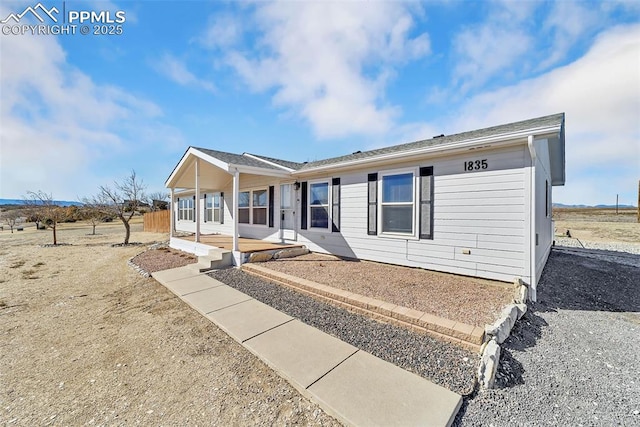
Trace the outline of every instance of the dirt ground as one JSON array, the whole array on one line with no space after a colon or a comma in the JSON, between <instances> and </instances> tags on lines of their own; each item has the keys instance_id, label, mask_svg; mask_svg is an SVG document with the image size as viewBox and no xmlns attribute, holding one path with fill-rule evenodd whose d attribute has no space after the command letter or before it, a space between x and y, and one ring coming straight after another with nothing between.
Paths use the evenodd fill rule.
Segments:
<instances>
[{"instance_id":1,"label":"dirt ground","mask_svg":"<svg viewBox=\"0 0 640 427\"><path fill-rule=\"evenodd\" d=\"M572 237L585 241L598 242L611 242L640 243L640 225L637 221L637 209L622 209L616 214L615 208L602 209L596 208L553 208L553 217L555 221L556 232L564 234L566 230L570 231Z\"/></svg>"},{"instance_id":2,"label":"dirt ground","mask_svg":"<svg viewBox=\"0 0 640 427\"><path fill-rule=\"evenodd\" d=\"M124 239L124 229L120 223L98 226L96 236L87 235L91 229L74 224L60 226L58 240L71 246L41 247L51 241L51 231L37 231L30 225L21 232L0 231L0 425L52 425L339 425L316 405L303 397L285 381L207 320L188 307L152 279L145 279L127 265L127 260L146 249L146 245L167 239L167 235L141 232L141 224L133 226L132 242L143 242L144 246L111 247Z\"/></svg>"},{"instance_id":3,"label":"dirt ground","mask_svg":"<svg viewBox=\"0 0 640 427\"><path fill-rule=\"evenodd\" d=\"M145 279L127 265L127 260L144 251L151 243L168 240L166 234L143 233L139 222L133 226L132 242L142 242L141 246L111 247L124 239L124 229L120 223L99 225L96 236L90 235L91 226L78 224L63 224L58 233L59 242L69 244L56 247L42 247L51 242L51 231L38 231L30 224L21 232L0 231L0 425L48 425L339 425L336 421L296 391L290 385L211 323L184 304L152 279ZM640 224L635 222L635 211L616 216L609 211L556 211L554 215L557 229L568 228L574 235L616 242L640 242Z\"/></svg>"}]
</instances>

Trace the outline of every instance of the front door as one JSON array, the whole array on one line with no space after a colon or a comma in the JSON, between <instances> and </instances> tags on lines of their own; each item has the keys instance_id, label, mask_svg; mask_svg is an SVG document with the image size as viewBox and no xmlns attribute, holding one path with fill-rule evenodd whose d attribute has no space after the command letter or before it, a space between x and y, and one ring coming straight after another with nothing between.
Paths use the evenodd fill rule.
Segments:
<instances>
[{"instance_id":1,"label":"front door","mask_svg":"<svg viewBox=\"0 0 640 427\"><path fill-rule=\"evenodd\" d=\"M296 240L295 214L296 198L293 184L282 184L280 187L280 240Z\"/></svg>"}]
</instances>

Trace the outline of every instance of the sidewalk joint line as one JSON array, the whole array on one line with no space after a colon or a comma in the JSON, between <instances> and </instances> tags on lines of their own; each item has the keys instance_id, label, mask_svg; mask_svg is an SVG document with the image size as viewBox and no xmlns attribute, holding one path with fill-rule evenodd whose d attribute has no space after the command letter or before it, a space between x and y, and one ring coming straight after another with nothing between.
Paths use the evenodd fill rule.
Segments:
<instances>
[{"instance_id":1,"label":"sidewalk joint line","mask_svg":"<svg viewBox=\"0 0 640 427\"><path fill-rule=\"evenodd\" d=\"M329 370L306 387L305 390L307 390L316 383L322 379L334 370L348 359L361 350L357 347L356 350Z\"/></svg>"},{"instance_id":2,"label":"sidewalk joint line","mask_svg":"<svg viewBox=\"0 0 640 427\"><path fill-rule=\"evenodd\" d=\"M205 315L219 311L231 307L244 303L253 299L253 298L250 297L250 298L231 304L227 306L223 307L204 313Z\"/></svg>"},{"instance_id":3,"label":"sidewalk joint line","mask_svg":"<svg viewBox=\"0 0 640 427\"><path fill-rule=\"evenodd\" d=\"M240 342L243 344L250 340L259 336L267 332L271 331L288 323L297 319L293 318L292 318L282 323L272 327L255 335L248 338Z\"/></svg>"},{"instance_id":4,"label":"sidewalk joint line","mask_svg":"<svg viewBox=\"0 0 640 427\"><path fill-rule=\"evenodd\" d=\"M179 295L182 296L180 297L190 295L195 293L207 290L216 288L225 285L223 284L221 285L213 286L198 290L189 292L184 294Z\"/></svg>"}]
</instances>

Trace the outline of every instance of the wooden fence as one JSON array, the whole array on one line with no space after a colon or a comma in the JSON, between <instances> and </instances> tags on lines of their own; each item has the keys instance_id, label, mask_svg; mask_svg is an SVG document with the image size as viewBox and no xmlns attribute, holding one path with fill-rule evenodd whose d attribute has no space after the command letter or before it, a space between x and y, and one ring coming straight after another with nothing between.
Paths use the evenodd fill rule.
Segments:
<instances>
[{"instance_id":1,"label":"wooden fence","mask_svg":"<svg viewBox=\"0 0 640 427\"><path fill-rule=\"evenodd\" d=\"M169 233L170 229L170 218L171 212L168 210L162 210L160 211L152 212L144 214L143 219L143 230L146 232Z\"/></svg>"}]
</instances>

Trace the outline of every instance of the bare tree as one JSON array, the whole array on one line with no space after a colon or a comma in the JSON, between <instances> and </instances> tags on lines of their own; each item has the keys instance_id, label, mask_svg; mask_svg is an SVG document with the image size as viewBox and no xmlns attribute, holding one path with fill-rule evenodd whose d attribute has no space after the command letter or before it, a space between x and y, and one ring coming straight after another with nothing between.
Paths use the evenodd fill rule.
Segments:
<instances>
[{"instance_id":1,"label":"bare tree","mask_svg":"<svg viewBox=\"0 0 640 427\"><path fill-rule=\"evenodd\" d=\"M147 202L149 205L152 212L165 209L168 205L167 199L169 198L169 194L164 192L152 192L147 197Z\"/></svg>"},{"instance_id":2,"label":"bare tree","mask_svg":"<svg viewBox=\"0 0 640 427\"><path fill-rule=\"evenodd\" d=\"M20 211L16 209L12 209L3 214L4 220L6 224L10 227L11 233L13 233L14 227L20 223L21 221L21 213Z\"/></svg>"},{"instance_id":3,"label":"bare tree","mask_svg":"<svg viewBox=\"0 0 640 427\"><path fill-rule=\"evenodd\" d=\"M110 217L111 213L109 207L109 203L103 198L99 198L97 195L90 198L84 198L81 200L83 204L81 209L83 213L83 218L90 222L92 226L92 235L96 234L96 226L101 223L105 217Z\"/></svg>"},{"instance_id":4,"label":"bare tree","mask_svg":"<svg viewBox=\"0 0 640 427\"><path fill-rule=\"evenodd\" d=\"M36 191L31 191L27 192L27 197L24 198L27 205L31 216L39 229L39 223L43 224L48 228L52 230L53 236L53 245L57 245L57 226L67 215L66 211L63 207L56 205L52 195L40 190Z\"/></svg>"},{"instance_id":5,"label":"bare tree","mask_svg":"<svg viewBox=\"0 0 640 427\"><path fill-rule=\"evenodd\" d=\"M107 186L100 186L98 194L95 199L104 201L107 211L117 217L122 221L126 231L124 242L125 246L129 243L130 233L130 221L139 207L142 201L146 199L145 190L145 186L142 180L138 178L134 169L131 174L123 180L119 182L115 180L113 187Z\"/></svg>"}]
</instances>

